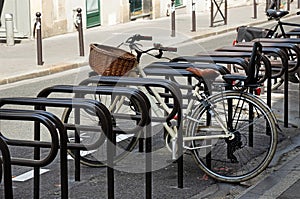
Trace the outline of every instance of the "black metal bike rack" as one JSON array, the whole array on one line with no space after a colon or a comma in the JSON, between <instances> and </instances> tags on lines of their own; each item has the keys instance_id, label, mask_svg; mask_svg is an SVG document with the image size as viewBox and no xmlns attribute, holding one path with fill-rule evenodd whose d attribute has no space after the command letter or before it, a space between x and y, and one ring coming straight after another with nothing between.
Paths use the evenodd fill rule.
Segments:
<instances>
[{"instance_id":1,"label":"black metal bike rack","mask_svg":"<svg viewBox=\"0 0 300 199\"><path fill-rule=\"evenodd\" d=\"M182 62L186 64L186 62L187 62L194 65L195 64L197 68L206 69L208 68L211 69L218 71L221 75L225 75L231 73L231 71L227 68L223 66L222 67L218 64L236 65L240 66L242 68L246 71L247 71L248 65L248 61L246 61L243 57L243 56L250 57L252 53L247 53L242 56L241 57L241 53L234 53L233 56L229 56L226 54L217 54L217 55L213 52L207 52L203 53L198 53L197 55L193 56L183 56L174 58L169 62L174 63L182 64ZM202 63L209 63L217 65L213 67L210 64L204 67Z\"/></svg>"},{"instance_id":2,"label":"black metal bike rack","mask_svg":"<svg viewBox=\"0 0 300 199\"><path fill-rule=\"evenodd\" d=\"M263 45L262 51L266 54L275 55L279 57L281 59L282 65L281 69L278 73L271 75L271 72L269 72L269 76L267 84L267 103L270 108L271 106L271 79L274 78L280 77L284 74L285 79L288 79L289 66L288 60L288 56L286 50L286 49L275 47L264 47ZM288 81L284 81L284 127L288 127ZM252 47L248 47L248 46L244 47L240 46L230 46L226 47L226 46L216 50L216 51L231 52L250 52L252 51ZM270 65L272 69L272 64Z\"/></svg>"},{"instance_id":3,"label":"black metal bike rack","mask_svg":"<svg viewBox=\"0 0 300 199\"><path fill-rule=\"evenodd\" d=\"M235 64L240 66L243 68L247 68L248 64L248 62L246 61L238 55L234 56L229 56L225 54L223 55L215 56L211 56L211 52L207 53L208 52L204 53L198 53L197 55L193 56L183 56L177 57L171 60L170 62L182 62L199 63L203 62L207 63L220 64ZM251 56L250 52L247 56Z\"/></svg>"},{"instance_id":4,"label":"black metal bike rack","mask_svg":"<svg viewBox=\"0 0 300 199\"><path fill-rule=\"evenodd\" d=\"M251 53L252 49L248 51L235 51L237 52L228 51L224 52L220 51L211 51L203 53L199 53L195 56L186 56L174 58L172 61L177 62L185 61L194 63L209 62L213 62L221 64L231 64L238 65L244 69L247 75L248 67L248 62L244 59L251 57ZM265 75L266 76L262 78L260 83L261 83L266 80L267 80L267 103L270 107L271 105L271 77L270 79L271 71L271 64L268 58L264 56L263 55L262 60L267 70ZM275 53L282 55L281 54L281 50L279 49L275 49ZM282 70L282 74L284 74L284 70Z\"/></svg>"},{"instance_id":5,"label":"black metal bike rack","mask_svg":"<svg viewBox=\"0 0 300 199\"><path fill-rule=\"evenodd\" d=\"M49 164L54 160L58 153L59 145L58 133L56 129L58 126L54 122L52 118L45 114L41 114L41 112L26 110L1 109L0 109L0 120L8 120L29 121L38 122L39 124L43 124L48 130L51 136L51 144L47 147L51 148L51 149L48 155L44 158L40 160L36 160L20 158L16 158L6 157L9 155L9 151L7 151L2 155L6 155L3 158L5 169L4 173L5 193L5 198L13 198L12 186L11 173L11 165L28 166L37 168L38 167L42 167ZM4 141L8 145L15 143L15 145L20 146L44 146L45 143L41 142L34 141L14 140L10 140L1 135L1 140ZM34 186L34 190L40 188ZM8 148L5 147L4 150L8 150Z\"/></svg>"},{"instance_id":6,"label":"black metal bike rack","mask_svg":"<svg viewBox=\"0 0 300 199\"><path fill-rule=\"evenodd\" d=\"M292 56L293 60L295 56L296 58L296 61L292 60L289 59L289 63L288 72L293 72L297 70L300 66L300 49L296 44L292 43L281 43L273 42L275 43L267 42L260 42L263 46L264 47L279 48L285 50L288 54L289 57ZM240 42L242 43L237 43L236 46L245 46L249 47L254 45L252 44L255 42ZM290 54L290 53L294 53L291 55Z\"/></svg>"},{"instance_id":7,"label":"black metal bike rack","mask_svg":"<svg viewBox=\"0 0 300 199\"><path fill-rule=\"evenodd\" d=\"M5 199L9 199L13 198L12 181L12 177L11 179L12 174L11 165L11 161L10 152L6 142L4 141L2 137L0 137L0 149L2 156L1 170L3 165L4 191L4 197ZM0 119L5 119L1 117L1 109L0 111ZM2 169L0 175L2 176Z\"/></svg>"},{"instance_id":8,"label":"black metal bike rack","mask_svg":"<svg viewBox=\"0 0 300 199\"><path fill-rule=\"evenodd\" d=\"M205 81L207 80L202 77L200 77L189 71L187 71L187 68L211 69L212 69L216 71L221 75L229 74L230 72L227 68L222 65L217 64L205 63L200 63L180 62L154 62L144 67L144 69L143 70L147 76L160 76L165 77L165 79L171 80L175 82L178 82L180 90L181 89L186 89L188 93L182 95L184 99L190 99L192 92L193 81L191 80L194 78L199 81L196 82L206 82L205 86L204 91L206 92L210 92L211 90L211 82L207 82ZM176 76L185 77L187 78L187 85L183 85L181 81L180 83L174 79ZM184 109L185 105L183 105Z\"/></svg>"},{"instance_id":9,"label":"black metal bike rack","mask_svg":"<svg viewBox=\"0 0 300 199\"><path fill-rule=\"evenodd\" d=\"M144 86L148 91L151 87L155 88L162 88L169 92L168 97L173 98L174 102L173 108L170 114L163 118L159 118L153 117L151 118L153 122L164 122L164 121L168 122L176 116L177 116L178 137L177 141L178 147L178 152L179 156L177 160L178 170L178 187L183 189L183 145L182 147L183 140L183 136L182 132L183 132L181 124L182 118L182 109L181 111L182 103L182 95L178 84L174 82L162 79L144 78L122 77L108 76L94 76L89 78L82 81L79 85L88 85L92 84L113 85L124 86L128 85L135 86Z\"/></svg>"},{"instance_id":10,"label":"black metal bike rack","mask_svg":"<svg viewBox=\"0 0 300 199\"><path fill-rule=\"evenodd\" d=\"M287 43L296 44L300 44L300 38L271 38L273 39L267 38L262 38L258 39L254 39L253 41L259 41L265 43ZM299 85L299 100L300 98L300 83ZM300 106L299 108L299 118L300 116Z\"/></svg>"},{"instance_id":11,"label":"black metal bike rack","mask_svg":"<svg viewBox=\"0 0 300 199\"><path fill-rule=\"evenodd\" d=\"M73 99L35 98L2 98L0 101L0 107L8 104L13 105L23 105L34 106L36 110L45 110L46 107L83 108L95 111L96 114L102 122L102 128L105 134L110 138L111 134L111 125L110 114L106 107L100 103L96 101L92 100L78 99ZM61 198L68 198L68 177L67 154L67 148L79 148L83 150L86 148L86 145L74 144L67 144L67 136L66 131L64 126L58 118L54 115L48 112L43 111L39 111L39 117L45 117L49 118L55 125L54 131L56 128L59 130L60 142L57 147L60 147L61 169ZM52 147L53 143L46 142L34 143L29 143L24 141L7 139L5 140L9 145L24 146L28 146L35 147L34 154L35 160L28 162L20 162L12 161L12 164L23 166L30 166L34 167L34 198L39 198L39 168L45 165L45 163L40 161L40 148L47 148ZM34 130L35 138L38 141L40 138L40 129L39 124L41 122L36 122ZM26 114L21 109L18 114ZM97 147L97 144L94 144L93 147ZM53 161L55 157L53 155L52 159ZM40 164L34 163L36 162Z\"/></svg>"},{"instance_id":12,"label":"black metal bike rack","mask_svg":"<svg viewBox=\"0 0 300 199\"><path fill-rule=\"evenodd\" d=\"M145 128L146 159L146 181L146 198L151 198L152 194L152 177L151 166L152 162L151 153L152 149L151 130L151 118L150 103L146 95L142 92L136 89L124 87L119 87L103 86L99 87L85 86L77 86L59 85L46 88L39 93L37 97L49 97L50 94L55 93L75 93L75 98L83 98L87 94L112 95L124 96L130 99L134 99L138 103L141 110L141 115L139 121L135 127L129 130L126 130L127 133L132 132L140 131ZM113 146L108 145L109 148L107 156L108 157L107 178L108 198L114 198L114 165L112 153L111 151L114 150ZM80 170L79 167L80 167L79 156L74 158L78 160L75 164L76 175L79 181ZM115 145L116 143L115 136L111 135L110 139L112 144ZM120 130L114 127L112 135L115 132Z\"/></svg>"},{"instance_id":13,"label":"black metal bike rack","mask_svg":"<svg viewBox=\"0 0 300 199\"><path fill-rule=\"evenodd\" d=\"M227 68L222 65L216 64L209 64L199 63L181 62L153 62L146 66L144 69L149 70L147 69L151 70L158 69L158 73L159 71L159 69L184 69L191 67L199 68L204 69L212 69L217 71L222 75L230 73L230 72Z\"/></svg>"},{"instance_id":14,"label":"black metal bike rack","mask_svg":"<svg viewBox=\"0 0 300 199\"><path fill-rule=\"evenodd\" d=\"M275 43L269 42L260 42L266 47L270 47L279 48L285 50L289 58L292 58L288 60L288 67L287 71L284 72L286 73L291 73L296 71L300 66L300 49L297 44L293 43L283 43L273 42ZM237 46L246 46L253 45L253 42L241 42L243 43L238 43ZM280 77L277 73L270 78L275 78ZM284 88L288 87L288 84L285 80ZM285 127L287 127L287 122L285 122ZM272 66L277 64L273 64L272 62ZM287 110L287 107L285 107L285 110ZM285 92L283 93L289 93L287 92L289 91ZM300 108L299 110L299 115L300 113ZM286 74L284 74L285 76L286 79ZM281 65L278 66L281 67ZM295 60L296 57L296 62ZM289 105L284 105L287 106Z\"/></svg>"}]
</instances>

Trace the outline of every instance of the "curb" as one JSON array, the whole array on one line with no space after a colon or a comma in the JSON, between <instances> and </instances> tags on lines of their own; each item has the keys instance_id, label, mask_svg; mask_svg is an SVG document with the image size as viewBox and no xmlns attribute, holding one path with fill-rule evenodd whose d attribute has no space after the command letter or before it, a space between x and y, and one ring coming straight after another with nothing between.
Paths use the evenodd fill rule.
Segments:
<instances>
[{"instance_id":1,"label":"curb","mask_svg":"<svg viewBox=\"0 0 300 199\"><path fill-rule=\"evenodd\" d=\"M48 67L43 69L39 71L14 76L3 79L0 80L0 85L3 85L13 83L20 81L41 77L57 73L73 69L79 68L88 64L88 62L80 62L78 63L73 63L67 64L69 63L63 63L52 66L48 66Z\"/></svg>"},{"instance_id":2,"label":"curb","mask_svg":"<svg viewBox=\"0 0 300 199\"><path fill-rule=\"evenodd\" d=\"M300 155L299 147L295 147L293 151L292 149L290 152L294 151L298 149L298 151L291 157L285 162L277 168L275 168L273 172L269 175L266 176L254 185L247 189L237 196L237 199L249 199L254 198L258 196L263 196L268 190L272 190L273 187L279 184L284 183L283 181L284 177L294 170L295 171L294 165L299 161ZM280 194L276 193L273 193L275 197L276 194L278 198L282 193ZM289 188L287 187L288 188L283 191L285 191Z\"/></svg>"},{"instance_id":3,"label":"curb","mask_svg":"<svg viewBox=\"0 0 300 199\"><path fill-rule=\"evenodd\" d=\"M235 27L230 27L226 29L225 29L210 33L206 33L202 35L195 36L185 41L181 42L182 43L189 42L195 40L206 38L212 36L214 36L222 34L233 31L235 31L238 26ZM258 21L250 23L245 24L243 25L250 26L254 26L269 23L273 22L268 20L264 20L262 21ZM285 17L285 19L288 19L297 16L296 13L290 13L290 15ZM243 26L241 25L240 25L239 26Z\"/></svg>"}]
</instances>

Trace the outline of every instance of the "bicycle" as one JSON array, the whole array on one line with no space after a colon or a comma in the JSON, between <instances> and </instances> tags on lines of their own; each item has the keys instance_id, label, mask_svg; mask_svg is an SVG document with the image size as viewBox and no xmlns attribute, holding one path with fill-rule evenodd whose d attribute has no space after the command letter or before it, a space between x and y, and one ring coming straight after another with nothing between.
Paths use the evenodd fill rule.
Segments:
<instances>
[{"instance_id":1,"label":"bicycle","mask_svg":"<svg viewBox=\"0 0 300 199\"><path fill-rule=\"evenodd\" d=\"M269 9L267 9L266 14L269 20L275 20L276 24L270 28L248 27L243 26L237 28L237 37L233 44L244 41L252 41L253 39L266 38L287 38L294 35L300 35L299 28L290 31L284 30L288 27L300 27L300 24L287 22L282 21L281 18L289 14L289 11L281 10L276 10L273 8L275 4L271 4ZM299 83L299 68L292 67L289 71L289 81L293 83ZM284 78L282 76L279 81L276 80L272 89L275 90L279 88L284 82ZM292 61L295 61L294 53L290 50L288 50L289 59ZM300 12L297 12L299 16Z\"/></svg>"},{"instance_id":2,"label":"bicycle","mask_svg":"<svg viewBox=\"0 0 300 199\"><path fill-rule=\"evenodd\" d=\"M227 90L208 95L201 89L205 83L203 79L210 76L215 78L215 71L192 68L188 69L198 77L199 82L193 86L192 94L185 110L183 125L184 130L183 141L183 147L187 150L191 151L200 168L208 175L217 180L227 182L239 182L248 180L260 174L269 164L275 152L277 144L277 134L278 126L277 121L274 115L267 105L260 99L247 91L253 91L257 86L257 82L260 59L261 46L257 41L253 47L253 55L250 60L248 76L226 75L222 76L226 83L220 87L232 88L231 90ZM149 37L134 35L125 42L131 50L136 52L139 59L143 54L149 54L150 50L159 52L153 56L160 58L165 50L173 50L158 45L144 51L135 42L143 39L150 40ZM158 91L154 89L143 90L149 97L153 112L157 116L163 115L164 111L169 112L169 108ZM172 126L172 122L164 122L163 125L166 130L167 134L165 138L166 148L170 150L172 154L172 160L182 155L176 154L177 150L176 142L178 130L176 126ZM125 100L117 97L111 99L109 109L115 113L118 111L131 110L132 113L138 114L139 108ZM122 158L134 148L140 134L129 135L130 139L124 146L117 142L117 147L123 149L123 153L115 156L116 161ZM101 166L105 165L105 157L99 158L92 151L89 157L94 159L90 162L87 157L83 158L82 162L90 166ZM147 77L140 65L136 65L135 73L142 77ZM65 114L62 121L67 121L71 119L70 114ZM97 163L94 161L96 156Z\"/></svg>"}]
</instances>

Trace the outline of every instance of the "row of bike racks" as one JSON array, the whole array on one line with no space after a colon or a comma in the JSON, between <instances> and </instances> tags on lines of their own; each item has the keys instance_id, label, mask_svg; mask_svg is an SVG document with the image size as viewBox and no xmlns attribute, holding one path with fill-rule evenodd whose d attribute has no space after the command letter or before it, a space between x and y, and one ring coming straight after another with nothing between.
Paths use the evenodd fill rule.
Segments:
<instances>
[{"instance_id":1,"label":"row of bike racks","mask_svg":"<svg viewBox=\"0 0 300 199\"><path fill-rule=\"evenodd\" d=\"M252 45L253 47L253 42L247 45L246 42L242 42L240 47L236 46L232 46L224 47L211 51L197 54L197 56L186 56L174 58L171 62L189 62L193 63L204 62L213 62L217 64L230 64L237 65L243 68L247 74L248 67L248 63L246 63L245 58L250 58L252 49L252 48L248 46ZM282 45L276 45L273 47L271 47L272 44L263 47L263 53L266 55L274 55L280 59L281 61L280 69L274 73L273 69L274 66L266 56L262 56L262 62L264 63L266 71L265 72L265 77L261 78L262 83L267 79L267 103L270 108L271 106L271 80L275 78L281 77L283 74L287 80L289 69L288 56L286 50L288 48L293 48L289 45L284 46ZM287 127L288 125L288 81L285 81L284 86L284 126Z\"/></svg>"},{"instance_id":2,"label":"row of bike racks","mask_svg":"<svg viewBox=\"0 0 300 199\"><path fill-rule=\"evenodd\" d=\"M34 198L39 198L39 191L40 183L39 178L40 168L49 164L55 159L59 148L60 148L61 192L61 198L67 198L68 194L68 173L67 150L68 147L66 129L60 120L56 116L49 112L43 111L47 107L79 108L89 109L96 112L100 120L103 123L102 128L104 133L109 136L111 133L110 121L106 118L110 118L110 113L106 111L105 107L98 102L93 102L93 105L89 100L79 99L71 99L37 98L2 98L0 101L0 106L9 105L19 105L34 106L36 113L37 113L33 119L36 119L34 127L34 141L13 140L5 138L5 140L8 145L21 146L34 147L34 160L21 160L11 161L12 165L34 167ZM43 123L47 127L52 138L51 142L39 142L40 138L40 124ZM52 148L48 156L42 160L40 160L40 148ZM28 110L15 110L15 118L17 118L27 114ZM80 144L73 145L74 148L85 149L85 146ZM48 127L43 120L43 118L47 118L49 121ZM7 111L2 113L6 116L9 114L10 109L7 109ZM26 116L22 120L28 120ZM9 118L13 120L14 116ZM54 126L51 128L50 124ZM58 132L55 130L58 129Z\"/></svg>"},{"instance_id":3,"label":"row of bike racks","mask_svg":"<svg viewBox=\"0 0 300 199\"><path fill-rule=\"evenodd\" d=\"M83 98L86 94L117 95L125 96L138 102L142 112L136 127L130 130L135 131L144 130L145 136L146 167L145 178L145 194L146 198L152 198L152 179L151 136L152 130L150 125L152 120L155 121L168 122L176 116L179 132L178 143L182 143L182 130L180 125L182 116L181 109L181 93L176 83L165 80L142 79L134 78L100 77L93 77L84 81L78 86L74 86L60 85L46 88L39 93L36 98L21 97L17 98L4 98L0 99L0 120L11 120L30 121L34 122L34 141L9 139L1 135L0 140L4 173L5 198L13 198L11 171L11 165L34 167L34 198L39 198L40 185L39 174L40 168L49 164L54 160L60 148L60 162L61 198L68 198L68 171L67 150L70 149L79 151L75 157L75 180L80 180L80 163L79 152L82 150L97 148L100 144L96 141L87 146L80 143L68 143L67 129L71 127L67 124L63 124L61 120L51 112L47 111L47 107L82 109L86 109L95 112L101 122L102 131L111 142L107 146L107 155L108 159L107 168L107 188L108 198L114 198L114 161L113 157L115 148L116 138L113 132L118 129L113 128L111 118L111 114L105 106L97 101ZM150 103L148 97L141 91L137 89L125 87L117 87L120 85L127 85L142 86L148 89L155 87L159 87L164 89L169 92L174 104L172 112L167 116L159 118L151 118ZM21 159L10 157L9 146L25 146L34 148L34 159ZM183 169L182 144L178 144L179 147L178 151L179 157L178 162L178 187L183 187ZM42 124L47 128L51 137L51 142L40 141L40 125ZM75 93L75 98L50 98L49 95L53 93ZM51 148L49 155L40 160L40 148ZM22 107L18 109L7 109L4 105L17 105ZM94 82L108 85L110 86L87 86ZM23 106L32 106L35 110L26 110L22 109ZM117 86L111 86L112 84Z\"/></svg>"},{"instance_id":4,"label":"row of bike racks","mask_svg":"<svg viewBox=\"0 0 300 199\"><path fill-rule=\"evenodd\" d=\"M291 72L290 68L298 68L298 62L295 67L289 67L287 49L292 49L291 45L288 44L286 45L279 44L273 43L265 45L262 43L263 46L262 51L265 55L274 55L279 58L280 58L281 62L279 65L279 71L273 70L275 69L275 65L271 63L270 62L270 66L274 68L272 69L271 67L271 73L269 73L269 80L267 83L267 103L271 108L271 79L279 78L283 75L286 80L288 79L288 73ZM284 102L283 107L284 127L288 127L288 121L289 123L288 114L288 98L289 100L288 91L288 82L289 81L284 81ZM217 51L221 51L230 52L235 51L239 52L244 51L251 51L251 47L248 47L246 43L244 47L242 42L240 46L241 47L237 46L217 49ZM300 58L299 50L294 48L293 50L296 50L297 56L298 57Z\"/></svg>"},{"instance_id":5,"label":"row of bike racks","mask_svg":"<svg viewBox=\"0 0 300 199\"><path fill-rule=\"evenodd\" d=\"M218 64L224 64L237 65L242 68L247 72L248 64L245 58L250 58L253 44L255 42L260 42L263 46L262 50L263 52L262 61L265 66L265 77L262 78L260 84L267 80L267 103L270 108L271 106L271 92L272 94L271 80L279 78L283 76L285 80L288 80L288 74L297 70L300 66L300 52L297 45L300 43L300 38L285 38L281 39L259 38L249 42L244 42L238 43L234 46L225 46L215 50L201 53L199 53L195 56L188 56L176 57L170 61L176 63L168 63L150 64L149 66L150 70L148 70L149 74L158 74L158 72L153 72L153 67L157 68L162 66L177 69L183 69L188 67L193 62L193 67L204 68L210 68L218 71L222 75L232 72L227 70L217 69L213 66L199 64L204 62ZM289 105L288 102L289 97L288 92L288 81L284 81L284 93L283 116L284 128L289 126L288 110ZM280 61L275 63L270 61L270 59L266 56L276 56ZM290 52L293 52L295 61L289 60Z\"/></svg>"},{"instance_id":6,"label":"row of bike racks","mask_svg":"<svg viewBox=\"0 0 300 199\"><path fill-rule=\"evenodd\" d=\"M56 126L52 119L50 115L35 111L28 111L8 109L1 109L0 116L1 120L14 120L27 121L31 121L42 124L48 129L52 139L51 146L51 150L46 158L39 160L32 160L17 158L10 158L12 157L7 158L3 158L4 176L5 198L13 198L12 184L11 165L14 165L38 167L46 165L52 162L56 156L58 151L59 146L58 141L58 134L56 130ZM26 146L32 145L35 146L41 144L34 141L30 142L28 141L22 141L18 140L17 143L18 144ZM3 140L2 147L6 146L7 148L8 141L5 137L1 137L1 140ZM8 150L8 154L2 154L4 157L10 154Z\"/></svg>"},{"instance_id":7,"label":"row of bike racks","mask_svg":"<svg viewBox=\"0 0 300 199\"><path fill-rule=\"evenodd\" d=\"M152 143L151 136L152 131L151 122L165 122L170 123L171 119L177 118L178 137L177 141L178 149L177 155L178 181L178 187L183 188L183 130L181 124L182 119L183 97L180 89L191 89L192 78L196 77L185 68L192 67L207 68L217 70L221 75L230 74L230 70L220 64L235 64L249 72L248 63L244 58L250 58L252 48L249 47L254 43L248 43L244 42L237 47L224 47L211 52L202 53L197 56L187 56L175 58L170 62L156 62L149 65L145 68L145 72L149 75L160 76L164 76L168 79L172 79L177 75L188 77L188 85L181 86L173 81L159 79L124 77L111 77L93 76L83 81L77 86L59 85L46 88L39 93L36 98L4 98L0 99L0 107L4 107L0 109L0 120L12 120L31 121L35 123L34 130L35 141L15 140L9 139L0 135L0 149L2 153L2 161L4 172L5 198L13 198L11 174L11 165L27 166L34 167L34 198L39 198L39 191L40 187L39 176L39 172L40 168L51 163L57 155L60 148L61 192L61 198L68 198L68 172L67 149L76 150L75 161L75 180L80 180L80 150L92 149L98 147L100 143L96 141L88 145L84 145L79 142L80 138L77 138L77 143L68 143L68 138L66 132L68 128L73 128L72 125L65 124L56 116L45 109L48 107L81 109L94 110L96 114L101 122L103 132L110 141L107 145L107 155L108 159L107 168L107 188L108 198L114 198L114 161L113 157L115 153L116 137L113 133L119 130L111 124L112 115L104 105L95 100L83 99L86 94L116 95L123 96L138 102L142 113L136 125L130 131L144 131L146 159L145 170L145 198L152 198L152 164L151 147ZM279 57L281 61L279 71L273 71L274 66L267 57L263 55L262 60L265 67L265 77L262 77L261 83L267 79L267 104L271 107L271 80L283 76L288 80L288 73L296 70L299 66L299 60L300 54L299 49L295 47L295 43L300 43L300 40L290 39L290 42L274 43L270 39L263 42L263 54ZM123 87L128 85L138 87L143 87L152 95L151 88L162 88L165 92L159 94L167 100L173 99L170 113L161 117L152 117L150 109L151 108L150 101L143 91L133 88ZM34 147L34 160L11 158L7 145ZM288 127L288 81L285 81L284 88L284 126ZM40 125L42 124L47 128L51 137L51 142L40 141ZM71 93L75 94L74 98L52 98L48 97L53 93ZM6 109L4 105L10 105L33 106L35 110L10 109ZM288 60L287 48L296 52L297 62L292 65ZM46 158L40 159L40 148L50 148L51 150ZM172 73L169 68L175 69ZM208 62L205 64L200 62Z\"/></svg>"},{"instance_id":8,"label":"row of bike racks","mask_svg":"<svg viewBox=\"0 0 300 199\"><path fill-rule=\"evenodd\" d=\"M48 97L52 93L75 93L75 99L81 99L84 95L89 94L104 94L109 95L114 94L120 96L125 96L133 99L138 102L142 110L141 118L136 127L135 127L130 131L139 131L146 127L145 133L146 139L146 151L148 154L146 157L146 167L147 171L151 171L151 158L150 154L151 150L151 125L150 127L151 118L149 114L150 104L146 96L140 91L136 89L131 88L119 87L105 87L73 86L59 85L43 89L38 95L38 97ZM107 152L108 161L107 170L107 178L108 186L107 184L108 192L108 198L114 198L114 167L113 160L114 148L116 141L116 137L112 134L107 138L112 141L109 142ZM75 180L80 181L80 169L79 154L79 150L78 151L75 156ZM146 189L147 194L151 194L151 173L146 173ZM87 146L85 147L91 149L91 148ZM111 118L109 115L107 118ZM97 102L92 100L90 101Z\"/></svg>"}]
</instances>

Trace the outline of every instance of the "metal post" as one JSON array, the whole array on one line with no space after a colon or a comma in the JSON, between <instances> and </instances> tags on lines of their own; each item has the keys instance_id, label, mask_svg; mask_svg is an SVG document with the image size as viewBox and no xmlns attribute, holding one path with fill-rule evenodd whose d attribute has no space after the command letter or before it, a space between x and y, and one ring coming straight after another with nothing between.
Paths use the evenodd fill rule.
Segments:
<instances>
[{"instance_id":1,"label":"metal post","mask_svg":"<svg viewBox=\"0 0 300 199\"><path fill-rule=\"evenodd\" d=\"M282 0L277 0L276 3L276 10L279 10L280 9L281 1Z\"/></svg>"},{"instance_id":2,"label":"metal post","mask_svg":"<svg viewBox=\"0 0 300 199\"><path fill-rule=\"evenodd\" d=\"M300 0L298 0L297 5L298 10L300 7Z\"/></svg>"},{"instance_id":3,"label":"metal post","mask_svg":"<svg viewBox=\"0 0 300 199\"><path fill-rule=\"evenodd\" d=\"M4 188L4 191L5 199L8 199L13 198L13 193L12 180L11 175L12 177L11 161L10 152L8 147L5 141L1 138L0 139L0 148L2 156L2 161L1 170L3 165ZM1 173L2 175L2 172Z\"/></svg>"},{"instance_id":4,"label":"metal post","mask_svg":"<svg viewBox=\"0 0 300 199\"><path fill-rule=\"evenodd\" d=\"M0 0L0 19L1 17L2 12L4 5L4 0ZM0 28L1 26L1 19L0 21Z\"/></svg>"},{"instance_id":5,"label":"metal post","mask_svg":"<svg viewBox=\"0 0 300 199\"><path fill-rule=\"evenodd\" d=\"M213 10L214 5L213 4L213 0L211 0L211 6L210 19L210 27L213 27L213 14L214 10L213 12L214 8Z\"/></svg>"},{"instance_id":6,"label":"metal post","mask_svg":"<svg viewBox=\"0 0 300 199\"><path fill-rule=\"evenodd\" d=\"M265 11L266 12L269 7L270 1L268 0L266 0L266 4Z\"/></svg>"},{"instance_id":7,"label":"metal post","mask_svg":"<svg viewBox=\"0 0 300 199\"><path fill-rule=\"evenodd\" d=\"M287 9L289 12L290 8L290 0L287 0Z\"/></svg>"},{"instance_id":8,"label":"metal post","mask_svg":"<svg viewBox=\"0 0 300 199\"><path fill-rule=\"evenodd\" d=\"M196 31L196 19L195 8L195 4L194 0L192 0L192 30L190 31L194 31L192 32Z\"/></svg>"},{"instance_id":9,"label":"metal post","mask_svg":"<svg viewBox=\"0 0 300 199\"><path fill-rule=\"evenodd\" d=\"M300 99L300 84L298 84L298 101ZM300 118L300 103L298 102L298 118Z\"/></svg>"},{"instance_id":10,"label":"metal post","mask_svg":"<svg viewBox=\"0 0 300 199\"><path fill-rule=\"evenodd\" d=\"M6 36L6 44L9 46L13 46L15 44L14 39L14 30L13 15L11 14L5 14L5 20Z\"/></svg>"},{"instance_id":11,"label":"metal post","mask_svg":"<svg viewBox=\"0 0 300 199\"><path fill-rule=\"evenodd\" d=\"M175 37L175 3L174 1L176 0L171 0L171 37Z\"/></svg>"},{"instance_id":12,"label":"metal post","mask_svg":"<svg viewBox=\"0 0 300 199\"><path fill-rule=\"evenodd\" d=\"M148 110L149 118L150 121L147 122L150 122L146 125L145 132L145 148L146 152L145 169L146 169L145 174L146 193L145 198L147 199L151 199L152 197L152 139L151 135L152 131L151 122L151 110Z\"/></svg>"},{"instance_id":13,"label":"metal post","mask_svg":"<svg viewBox=\"0 0 300 199\"><path fill-rule=\"evenodd\" d=\"M257 17L257 7L256 0L253 0L253 4L254 14L253 18L256 19Z\"/></svg>"},{"instance_id":14,"label":"metal post","mask_svg":"<svg viewBox=\"0 0 300 199\"><path fill-rule=\"evenodd\" d=\"M225 8L224 15L225 15L224 18L224 25L227 25L227 0L225 0L224 10Z\"/></svg>"},{"instance_id":15,"label":"metal post","mask_svg":"<svg viewBox=\"0 0 300 199\"><path fill-rule=\"evenodd\" d=\"M34 26L34 28L36 31L37 38L36 36L37 42L37 61L38 65L43 65L42 50L42 43L41 26L41 14L42 13L38 12L36 14L36 22ZM34 33L35 35L35 30Z\"/></svg>"},{"instance_id":16,"label":"metal post","mask_svg":"<svg viewBox=\"0 0 300 199\"><path fill-rule=\"evenodd\" d=\"M82 9L80 8L77 9L77 14L76 21L77 27L76 27L78 31L79 39L79 44L80 56L84 56L84 47L83 34L82 19Z\"/></svg>"},{"instance_id":17,"label":"metal post","mask_svg":"<svg viewBox=\"0 0 300 199\"><path fill-rule=\"evenodd\" d=\"M39 199L40 197L40 166L34 166L34 174L33 181L34 187L33 198L35 199ZM41 137L40 138L41 131L40 122L36 121L34 123L34 140L36 141L40 141ZM37 147L34 147L34 160L40 160L41 150L40 152L41 148L39 146L35 146Z\"/></svg>"}]
</instances>

